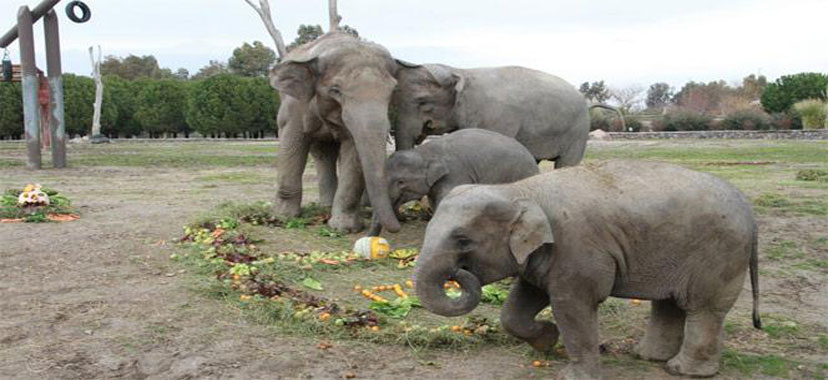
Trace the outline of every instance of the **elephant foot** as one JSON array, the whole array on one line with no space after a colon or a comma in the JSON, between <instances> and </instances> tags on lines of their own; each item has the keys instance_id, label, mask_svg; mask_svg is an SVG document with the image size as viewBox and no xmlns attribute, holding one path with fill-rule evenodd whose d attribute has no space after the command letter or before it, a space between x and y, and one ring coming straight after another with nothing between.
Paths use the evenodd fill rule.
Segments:
<instances>
[{"instance_id":1,"label":"elephant foot","mask_svg":"<svg viewBox=\"0 0 828 380\"><path fill-rule=\"evenodd\" d=\"M690 359L685 355L680 353L668 361L665 366L665 370L669 373L673 375L696 377L711 377L717 374L719 369L719 363L718 359L714 360L701 361Z\"/></svg>"},{"instance_id":2,"label":"elephant foot","mask_svg":"<svg viewBox=\"0 0 828 380\"><path fill-rule=\"evenodd\" d=\"M560 380L598 380L602 379L599 372L597 368L593 369L586 368L582 365L569 364L558 374L557 379Z\"/></svg>"},{"instance_id":3,"label":"elephant foot","mask_svg":"<svg viewBox=\"0 0 828 380\"><path fill-rule=\"evenodd\" d=\"M329 227L339 232L346 233L355 233L364 229L364 225L358 213L350 214L341 214L337 213L332 216L328 222Z\"/></svg>"},{"instance_id":4,"label":"elephant foot","mask_svg":"<svg viewBox=\"0 0 828 380\"><path fill-rule=\"evenodd\" d=\"M679 350L681 342L667 342L655 343L647 341L642 341L635 347L634 352L640 359L651 361L657 361L661 362L666 361L675 356Z\"/></svg>"},{"instance_id":5,"label":"elephant foot","mask_svg":"<svg viewBox=\"0 0 828 380\"><path fill-rule=\"evenodd\" d=\"M278 216L289 218L299 217L301 213L301 202L291 201L283 199L277 199L273 207L274 213Z\"/></svg>"},{"instance_id":6,"label":"elephant foot","mask_svg":"<svg viewBox=\"0 0 828 380\"><path fill-rule=\"evenodd\" d=\"M541 322L543 325L542 333L538 337L526 340L534 349L540 352L550 352L556 345L560 334L556 325L550 322Z\"/></svg>"}]
</instances>

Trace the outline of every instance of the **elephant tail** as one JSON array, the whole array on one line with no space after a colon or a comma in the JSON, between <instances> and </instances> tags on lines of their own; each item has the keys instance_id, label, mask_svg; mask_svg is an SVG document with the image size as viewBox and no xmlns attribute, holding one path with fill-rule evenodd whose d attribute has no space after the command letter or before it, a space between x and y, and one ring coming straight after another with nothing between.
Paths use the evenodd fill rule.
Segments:
<instances>
[{"instance_id":1,"label":"elephant tail","mask_svg":"<svg viewBox=\"0 0 828 380\"><path fill-rule=\"evenodd\" d=\"M594 104L589 106L590 111L595 108L599 108L608 110L616 113L621 121L622 125L622 131L626 131L627 130L626 123L624 116L620 111L620 110L614 107L608 105L597 103L599 104Z\"/></svg>"},{"instance_id":2,"label":"elephant tail","mask_svg":"<svg viewBox=\"0 0 828 380\"><path fill-rule=\"evenodd\" d=\"M753 311L752 318L754 327L758 329L762 329L762 326L759 314L758 305L759 307L759 293L758 270L758 226L754 223L754 227L751 251L751 256L749 260L749 267L753 301Z\"/></svg>"}]
</instances>

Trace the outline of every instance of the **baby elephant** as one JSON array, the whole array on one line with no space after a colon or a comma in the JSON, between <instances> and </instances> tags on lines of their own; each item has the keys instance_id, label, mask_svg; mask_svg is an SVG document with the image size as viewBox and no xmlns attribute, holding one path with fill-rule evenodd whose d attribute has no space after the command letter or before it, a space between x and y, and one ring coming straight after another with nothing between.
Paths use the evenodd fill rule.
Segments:
<instances>
[{"instance_id":1,"label":"baby elephant","mask_svg":"<svg viewBox=\"0 0 828 380\"><path fill-rule=\"evenodd\" d=\"M515 140L501 134L481 129L464 129L443 136L410 150L398 151L391 155L386 164L386 170L388 181L388 192L394 209L398 210L401 205L412 200L418 200L427 195L432 208L436 210L442 198L454 187L464 184L488 184L509 183L535 175L539 173L537 162L526 148ZM375 215L369 235L378 236L382 228Z\"/></svg>"},{"instance_id":2,"label":"baby elephant","mask_svg":"<svg viewBox=\"0 0 828 380\"><path fill-rule=\"evenodd\" d=\"M511 276L519 276L501 312L504 330L543 351L555 345L559 331L554 323L535 321L536 314L550 304L571 362L558 377L565 379L599 379L598 305L609 296L652 300L651 316L643 338L636 349L640 358L666 362L666 370L672 374L707 377L717 373L721 354L724 318L740 295L748 268L753 291L753 324L761 329L758 313L757 228L749 201L735 187L713 176L666 164L650 162L612 161L599 164L557 170L510 184L460 186L448 193L428 225L416 271L416 291L424 307L440 315L453 316L471 312L481 300L481 286ZM459 281L464 293L458 298L447 297L442 286L447 280Z\"/></svg>"}]
</instances>

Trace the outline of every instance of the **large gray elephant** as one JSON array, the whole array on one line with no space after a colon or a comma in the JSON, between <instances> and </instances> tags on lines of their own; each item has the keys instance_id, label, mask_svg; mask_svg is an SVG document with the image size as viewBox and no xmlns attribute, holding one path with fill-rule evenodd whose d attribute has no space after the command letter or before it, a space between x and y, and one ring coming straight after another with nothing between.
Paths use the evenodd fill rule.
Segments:
<instances>
[{"instance_id":1,"label":"large gray elephant","mask_svg":"<svg viewBox=\"0 0 828 380\"><path fill-rule=\"evenodd\" d=\"M366 186L372 205L384 227L391 231L397 231L400 225L391 207L385 184L386 137L390 129L388 109L392 93L397 83L395 76L399 67L387 50L380 45L360 40L346 33L335 32L324 35L315 41L292 50L271 72L271 83L281 94L281 103L277 121L279 130L280 144L278 164L278 191L275 208L280 215L299 216L302 196L302 176L309 152L315 156L320 185L321 204L332 205L332 215L328 223L335 230L353 232L363 229L363 223L359 215L360 198Z\"/></svg>"},{"instance_id":2,"label":"large gray elephant","mask_svg":"<svg viewBox=\"0 0 828 380\"><path fill-rule=\"evenodd\" d=\"M519 277L502 309L501 320L505 330L541 350L554 346L559 332L555 324L534 320L537 313L550 304L571 361L559 377L565 379L599 379L598 305L609 296L653 300L650 321L636 352L642 358L667 362L666 370L676 375L713 376L719 369L724 319L741 292L748 267L753 290L753 323L761 329L758 312L757 227L749 202L739 190L716 177L667 164L648 162L616 161L552 171L508 185L459 185L445 198L428 225L416 272L416 291L422 304L437 315L457 316L473 310L480 300L481 286L511 276ZM456 299L445 296L443 285L446 280L458 280L464 292Z\"/></svg>"},{"instance_id":3,"label":"large gray elephant","mask_svg":"<svg viewBox=\"0 0 828 380\"><path fill-rule=\"evenodd\" d=\"M443 197L454 187L464 184L487 184L510 183L539 173L538 165L528 150L515 140L495 132L479 129L465 129L450 133L410 150L398 151L391 155L386 164L388 191L395 211L403 204L410 201L418 200L427 195L432 208L436 210ZM378 236L381 231L381 227L375 214L369 235Z\"/></svg>"},{"instance_id":4,"label":"large gray elephant","mask_svg":"<svg viewBox=\"0 0 828 380\"><path fill-rule=\"evenodd\" d=\"M461 69L439 64L414 65L400 61L402 67L398 76L399 84L393 96L393 102L399 113L399 122L394 131L394 135L398 150L410 149L427 135L447 133L457 129L476 128L491 130L516 139L532 153L536 160L554 160L556 167L572 166L578 164L583 157L590 125L587 103L583 95L570 84L558 77L538 71L520 67L508 67Z\"/></svg>"}]
</instances>

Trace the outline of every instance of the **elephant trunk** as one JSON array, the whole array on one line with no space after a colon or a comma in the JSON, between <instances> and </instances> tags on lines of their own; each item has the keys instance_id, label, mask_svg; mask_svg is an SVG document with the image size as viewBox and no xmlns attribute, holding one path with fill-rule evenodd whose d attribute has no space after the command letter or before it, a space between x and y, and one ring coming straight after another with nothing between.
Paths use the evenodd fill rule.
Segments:
<instances>
[{"instance_id":1,"label":"elephant trunk","mask_svg":"<svg viewBox=\"0 0 828 380\"><path fill-rule=\"evenodd\" d=\"M369 230L367 236L380 236L383 227L381 223L378 215L376 211L372 215L371 225ZM398 220L402 220L402 216L399 211L399 209L402 203L399 192L392 191L389 192L391 198L391 202L395 216Z\"/></svg>"},{"instance_id":2,"label":"elephant trunk","mask_svg":"<svg viewBox=\"0 0 828 380\"><path fill-rule=\"evenodd\" d=\"M373 208L381 225L386 229L392 232L399 231L400 225L392 208L387 189L385 168L386 154L386 137L390 129L390 124L387 114L387 104L362 102L357 106L343 107L343 120L354 141L360 161L368 194Z\"/></svg>"},{"instance_id":3,"label":"elephant trunk","mask_svg":"<svg viewBox=\"0 0 828 380\"><path fill-rule=\"evenodd\" d=\"M396 151L413 149L417 142L423 131L423 123L418 119L401 119L399 122L395 132L395 139Z\"/></svg>"},{"instance_id":4,"label":"elephant trunk","mask_svg":"<svg viewBox=\"0 0 828 380\"><path fill-rule=\"evenodd\" d=\"M479 279L473 274L466 270L438 264L432 259L417 265L416 292L423 306L434 313L445 316L457 316L465 314L471 311L479 304L481 297L481 285ZM445 292L444 283L450 280L456 281L460 284L462 293L458 298L451 298Z\"/></svg>"}]
</instances>

